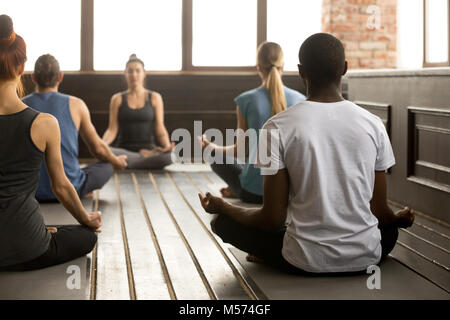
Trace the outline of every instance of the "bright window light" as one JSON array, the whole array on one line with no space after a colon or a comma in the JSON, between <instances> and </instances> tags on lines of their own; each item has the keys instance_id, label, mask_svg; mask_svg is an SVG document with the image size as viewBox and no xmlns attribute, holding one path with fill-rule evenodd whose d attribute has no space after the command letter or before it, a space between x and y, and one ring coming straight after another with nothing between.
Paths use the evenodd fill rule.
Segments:
<instances>
[{"instance_id":1,"label":"bright window light","mask_svg":"<svg viewBox=\"0 0 450 320\"><path fill-rule=\"evenodd\" d=\"M448 48L449 48L448 43L448 0L426 0L426 58L427 62L432 63L447 62L449 57Z\"/></svg>"},{"instance_id":2,"label":"bright window light","mask_svg":"<svg viewBox=\"0 0 450 320\"><path fill-rule=\"evenodd\" d=\"M181 38L182 6L182 0L163 1L159 0L129 0L125 1L113 0L94 0L94 70L124 70L126 62L131 54L135 53L140 59L144 61L146 70L181 70L182 60Z\"/></svg>"},{"instance_id":3,"label":"bright window light","mask_svg":"<svg viewBox=\"0 0 450 320\"><path fill-rule=\"evenodd\" d=\"M81 17L81 4L80 0L17 0L11 1L1 1L1 14L7 14L12 18L16 33L23 37L27 45L27 62L25 66L25 71L33 71L35 62L39 56L48 53L54 55L59 62L62 70L72 71L80 69L80 39Z\"/></svg>"},{"instance_id":4,"label":"bright window light","mask_svg":"<svg viewBox=\"0 0 450 320\"><path fill-rule=\"evenodd\" d=\"M256 65L257 34L257 0L193 0L193 55L192 60L194 66L252 66Z\"/></svg>"},{"instance_id":5,"label":"bright window light","mask_svg":"<svg viewBox=\"0 0 450 320\"><path fill-rule=\"evenodd\" d=\"M267 0L267 40L278 43L282 47L285 58L285 71L294 71L298 70L297 66L298 62L298 54L300 47L304 40L314 33L321 32L322 0Z\"/></svg>"}]
</instances>

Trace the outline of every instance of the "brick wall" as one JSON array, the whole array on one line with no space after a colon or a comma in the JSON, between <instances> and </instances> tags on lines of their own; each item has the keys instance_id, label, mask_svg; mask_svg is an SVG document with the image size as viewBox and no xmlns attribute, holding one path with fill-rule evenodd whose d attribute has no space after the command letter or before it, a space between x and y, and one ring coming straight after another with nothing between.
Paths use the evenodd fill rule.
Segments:
<instances>
[{"instance_id":1,"label":"brick wall","mask_svg":"<svg viewBox=\"0 0 450 320\"><path fill-rule=\"evenodd\" d=\"M346 49L347 60L349 63L349 69L365 69L396 68L397 64L397 0L323 0L322 15L322 31L333 34L343 42Z\"/></svg>"}]
</instances>

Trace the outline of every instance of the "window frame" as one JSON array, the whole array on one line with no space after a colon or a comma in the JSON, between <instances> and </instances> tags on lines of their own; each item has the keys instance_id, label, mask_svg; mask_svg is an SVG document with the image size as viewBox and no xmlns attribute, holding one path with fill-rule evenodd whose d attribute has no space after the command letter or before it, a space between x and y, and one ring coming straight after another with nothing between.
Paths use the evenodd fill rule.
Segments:
<instances>
[{"instance_id":1,"label":"window frame","mask_svg":"<svg viewBox=\"0 0 450 320\"><path fill-rule=\"evenodd\" d=\"M448 38L447 61L445 62L428 62L427 59L427 23L426 4L427 0L423 0L423 68L438 67L449 67L450 65L450 0L447 0L448 4L447 16L448 26Z\"/></svg>"},{"instance_id":2,"label":"window frame","mask_svg":"<svg viewBox=\"0 0 450 320\"><path fill-rule=\"evenodd\" d=\"M200 72L202 71L209 72L213 71L220 72L225 72L229 71L238 72L251 72L255 71L256 63L252 66L194 66L192 63L192 53L193 25L192 21L193 13L193 0L182 0L182 66L180 71L154 71L160 73ZM94 69L94 0L81 0L81 37L80 72L91 72L100 73L104 72L109 73L115 71L98 71ZM267 0L257 0L257 29L256 42L257 46L266 41L267 35Z\"/></svg>"}]
</instances>

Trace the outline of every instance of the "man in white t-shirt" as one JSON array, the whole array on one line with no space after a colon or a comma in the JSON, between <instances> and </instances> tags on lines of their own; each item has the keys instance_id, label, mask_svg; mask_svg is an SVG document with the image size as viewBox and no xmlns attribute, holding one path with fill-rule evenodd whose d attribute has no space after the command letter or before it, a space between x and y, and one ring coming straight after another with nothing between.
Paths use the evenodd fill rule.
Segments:
<instances>
[{"instance_id":1,"label":"man in white t-shirt","mask_svg":"<svg viewBox=\"0 0 450 320\"><path fill-rule=\"evenodd\" d=\"M308 99L271 118L263 127L267 134L260 134L259 155L268 154L267 161L258 160L264 176L264 206L259 209L251 209L234 206L217 197L199 194L203 206L207 212L219 214L212 222L212 229L225 241L265 262L290 271L317 273L349 273L365 271L369 266L378 264L391 252L397 240L399 227L410 227L415 217L410 209L406 208L394 214L387 204L385 171L396 164L389 138L382 121L377 117L343 98L341 92L341 78L347 71L344 48L338 39L329 34L319 33L310 37L302 44L299 55L299 73L306 86Z\"/></svg>"}]
</instances>

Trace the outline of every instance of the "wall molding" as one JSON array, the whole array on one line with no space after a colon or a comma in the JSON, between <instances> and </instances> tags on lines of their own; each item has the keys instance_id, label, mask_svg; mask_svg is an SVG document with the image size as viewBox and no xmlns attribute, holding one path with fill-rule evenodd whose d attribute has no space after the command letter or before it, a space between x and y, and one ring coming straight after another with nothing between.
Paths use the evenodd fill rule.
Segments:
<instances>
[{"instance_id":1,"label":"wall molding","mask_svg":"<svg viewBox=\"0 0 450 320\"><path fill-rule=\"evenodd\" d=\"M430 179L426 177L417 176L416 167L422 167L434 171L436 175L446 175L450 173L450 167L440 164L420 159L419 158L419 133L423 131L440 134L450 135L450 128L445 128L435 125L423 124L417 123L416 115L420 115L429 116L435 118L446 118L450 117L450 109L441 109L409 106L407 109L408 124L407 125L408 130L407 141L408 148L407 159L407 180L412 182L438 190L448 193L450 193L450 185Z\"/></svg>"}]
</instances>

